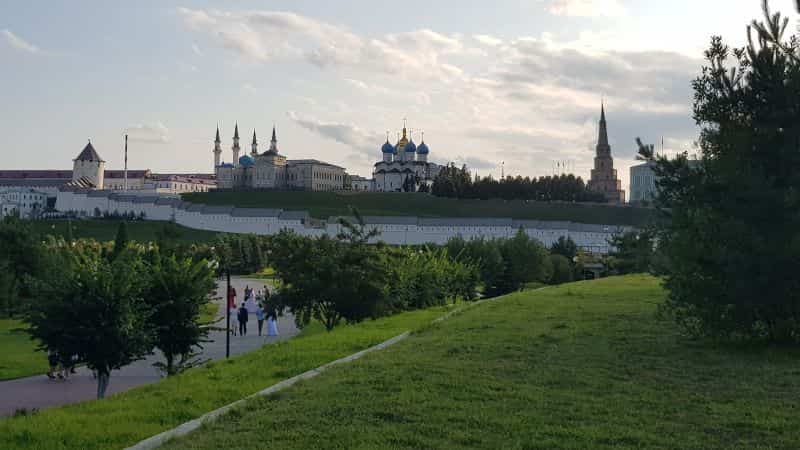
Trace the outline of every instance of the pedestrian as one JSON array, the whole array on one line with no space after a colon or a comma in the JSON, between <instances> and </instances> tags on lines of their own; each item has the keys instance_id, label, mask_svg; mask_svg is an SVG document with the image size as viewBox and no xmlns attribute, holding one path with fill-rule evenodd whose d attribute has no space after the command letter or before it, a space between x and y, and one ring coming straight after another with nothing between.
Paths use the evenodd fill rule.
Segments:
<instances>
[{"instance_id":1,"label":"pedestrian","mask_svg":"<svg viewBox=\"0 0 800 450\"><path fill-rule=\"evenodd\" d=\"M59 358L58 354L54 349L50 349L47 356L48 360L49 368L47 375L49 379L54 380L56 379L56 372L58 368L59 362Z\"/></svg>"},{"instance_id":2,"label":"pedestrian","mask_svg":"<svg viewBox=\"0 0 800 450\"><path fill-rule=\"evenodd\" d=\"M247 330L248 312L244 304L242 304L240 308L238 313L238 317L240 336L244 336L247 334Z\"/></svg>"},{"instance_id":3,"label":"pedestrian","mask_svg":"<svg viewBox=\"0 0 800 450\"><path fill-rule=\"evenodd\" d=\"M257 319L258 327L258 336L262 336L262 330L265 317L265 313L264 310L260 304L259 304L256 310L255 314Z\"/></svg>"},{"instance_id":4,"label":"pedestrian","mask_svg":"<svg viewBox=\"0 0 800 450\"><path fill-rule=\"evenodd\" d=\"M235 302L229 310L229 314L231 327L230 331L235 337L237 334L237 329L239 328L238 311L236 307Z\"/></svg>"},{"instance_id":5,"label":"pedestrian","mask_svg":"<svg viewBox=\"0 0 800 450\"><path fill-rule=\"evenodd\" d=\"M267 336L279 336L277 325L277 312L273 307L269 311L267 318Z\"/></svg>"},{"instance_id":6,"label":"pedestrian","mask_svg":"<svg viewBox=\"0 0 800 450\"><path fill-rule=\"evenodd\" d=\"M228 292L228 308L235 308L235 300L237 293L234 287L232 286L231 286Z\"/></svg>"}]
</instances>

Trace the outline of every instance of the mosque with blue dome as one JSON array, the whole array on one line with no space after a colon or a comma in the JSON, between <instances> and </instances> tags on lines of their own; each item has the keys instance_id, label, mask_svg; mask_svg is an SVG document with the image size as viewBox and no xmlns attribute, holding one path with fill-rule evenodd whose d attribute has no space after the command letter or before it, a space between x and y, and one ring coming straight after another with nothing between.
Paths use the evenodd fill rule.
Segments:
<instances>
[{"instance_id":1,"label":"mosque with blue dome","mask_svg":"<svg viewBox=\"0 0 800 450\"><path fill-rule=\"evenodd\" d=\"M218 126L214 143L214 164L218 189L285 189L323 191L343 190L347 177L344 168L328 163L312 159L290 160L279 153L275 127L273 126L269 149L259 153L257 136L254 129L250 154L241 155L238 122L235 127L232 148L232 162L228 163L222 162L222 152L220 135Z\"/></svg>"},{"instance_id":2,"label":"mosque with blue dome","mask_svg":"<svg viewBox=\"0 0 800 450\"><path fill-rule=\"evenodd\" d=\"M414 192L430 187L441 169L440 165L427 161L430 150L428 146L424 141L424 135L421 133L421 140L418 146L414 142L413 137L404 125L395 145L390 143L388 138L381 148L383 159L374 165L373 176L374 190L382 192Z\"/></svg>"}]
</instances>

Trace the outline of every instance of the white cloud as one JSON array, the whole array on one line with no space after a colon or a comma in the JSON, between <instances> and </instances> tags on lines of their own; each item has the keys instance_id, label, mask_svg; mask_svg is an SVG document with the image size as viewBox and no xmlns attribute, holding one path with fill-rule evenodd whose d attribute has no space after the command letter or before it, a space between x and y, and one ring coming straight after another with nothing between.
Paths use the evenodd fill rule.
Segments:
<instances>
[{"instance_id":1,"label":"white cloud","mask_svg":"<svg viewBox=\"0 0 800 450\"><path fill-rule=\"evenodd\" d=\"M204 56L204 55L197 43L192 43L192 45L191 47L193 52L198 56Z\"/></svg>"},{"instance_id":2,"label":"white cloud","mask_svg":"<svg viewBox=\"0 0 800 450\"><path fill-rule=\"evenodd\" d=\"M41 51L40 48L33 44L16 35L8 29L2 29L0 33L8 44L15 49L30 53L38 53Z\"/></svg>"},{"instance_id":3,"label":"white cloud","mask_svg":"<svg viewBox=\"0 0 800 450\"><path fill-rule=\"evenodd\" d=\"M310 116L302 116L291 110L288 114L289 118L302 127L324 138L333 140L347 146L360 153L367 154L374 154L377 150L385 138L378 133L370 132L359 127L353 124L332 122L326 122Z\"/></svg>"},{"instance_id":4,"label":"white cloud","mask_svg":"<svg viewBox=\"0 0 800 450\"><path fill-rule=\"evenodd\" d=\"M131 142L137 142L150 143L165 144L170 142L169 130L162 122L155 122L153 123L142 124L144 123L130 125L126 130L127 133Z\"/></svg>"},{"instance_id":5,"label":"white cloud","mask_svg":"<svg viewBox=\"0 0 800 450\"><path fill-rule=\"evenodd\" d=\"M626 9L619 0L551 0L548 10L552 14L562 16L587 17L596 17L600 16L611 17L617 17L624 16L628 13Z\"/></svg>"},{"instance_id":6,"label":"white cloud","mask_svg":"<svg viewBox=\"0 0 800 450\"><path fill-rule=\"evenodd\" d=\"M473 38L474 39L481 44L492 47L500 46L504 41L500 39L489 35L474 35Z\"/></svg>"}]
</instances>

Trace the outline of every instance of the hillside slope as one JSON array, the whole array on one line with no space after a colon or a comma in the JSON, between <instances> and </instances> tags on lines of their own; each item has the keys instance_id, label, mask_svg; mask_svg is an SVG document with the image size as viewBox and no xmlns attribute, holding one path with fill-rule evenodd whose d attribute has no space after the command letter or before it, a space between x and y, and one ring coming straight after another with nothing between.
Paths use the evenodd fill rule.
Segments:
<instances>
[{"instance_id":1,"label":"hillside slope","mask_svg":"<svg viewBox=\"0 0 800 450\"><path fill-rule=\"evenodd\" d=\"M242 207L275 208L289 210L307 210L315 218L326 219L331 216L350 215L349 206L356 207L362 215L385 216L456 217L499 217L523 220L569 221L594 224L644 226L655 216L652 209L604 205L493 200L464 200L435 197L429 195L400 193L354 193L344 194L328 192L282 191L249 191L237 192L221 191L215 192L185 194L183 200L210 205L228 205Z\"/></svg>"},{"instance_id":2,"label":"hillside slope","mask_svg":"<svg viewBox=\"0 0 800 450\"><path fill-rule=\"evenodd\" d=\"M222 420L167 446L172 449L254 448L270 449L343 448L726 448L800 448L798 405L800 394L800 353L783 349L739 349L683 339L671 322L656 320L655 311L664 294L653 277L635 276L600 280L520 293L480 306L420 332L396 346L308 381L270 398L256 400Z\"/></svg>"}]
</instances>

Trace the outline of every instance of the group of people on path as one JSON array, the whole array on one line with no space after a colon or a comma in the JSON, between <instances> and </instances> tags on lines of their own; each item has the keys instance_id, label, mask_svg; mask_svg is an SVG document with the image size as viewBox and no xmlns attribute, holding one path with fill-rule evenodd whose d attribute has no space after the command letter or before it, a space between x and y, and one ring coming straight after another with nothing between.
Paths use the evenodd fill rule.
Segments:
<instances>
[{"instance_id":1,"label":"group of people on path","mask_svg":"<svg viewBox=\"0 0 800 450\"><path fill-rule=\"evenodd\" d=\"M76 373L76 366L78 362L78 356L76 355L62 357L59 353L51 349L48 353L48 359L49 369L47 373L48 378L52 380L64 380L68 379L70 375Z\"/></svg>"},{"instance_id":2,"label":"group of people on path","mask_svg":"<svg viewBox=\"0 0 800 450\"><path fill-rule=\"evenodd\" d=\"M267 336L278 336L277 317L277 311L270 307L268 302L270 293L268 288L256 292L247 285L244 292L244 301L237 307L235 300L237 294L235 288L231 287L228 296L228 313L230 318L231 328L231 332L235 337L237 333L241 336L247 336L247 326L250 316L254 315L257 321L258 331L258 336L262 336L264 322L267 321Z\"/></svg>"}]
</instances>

